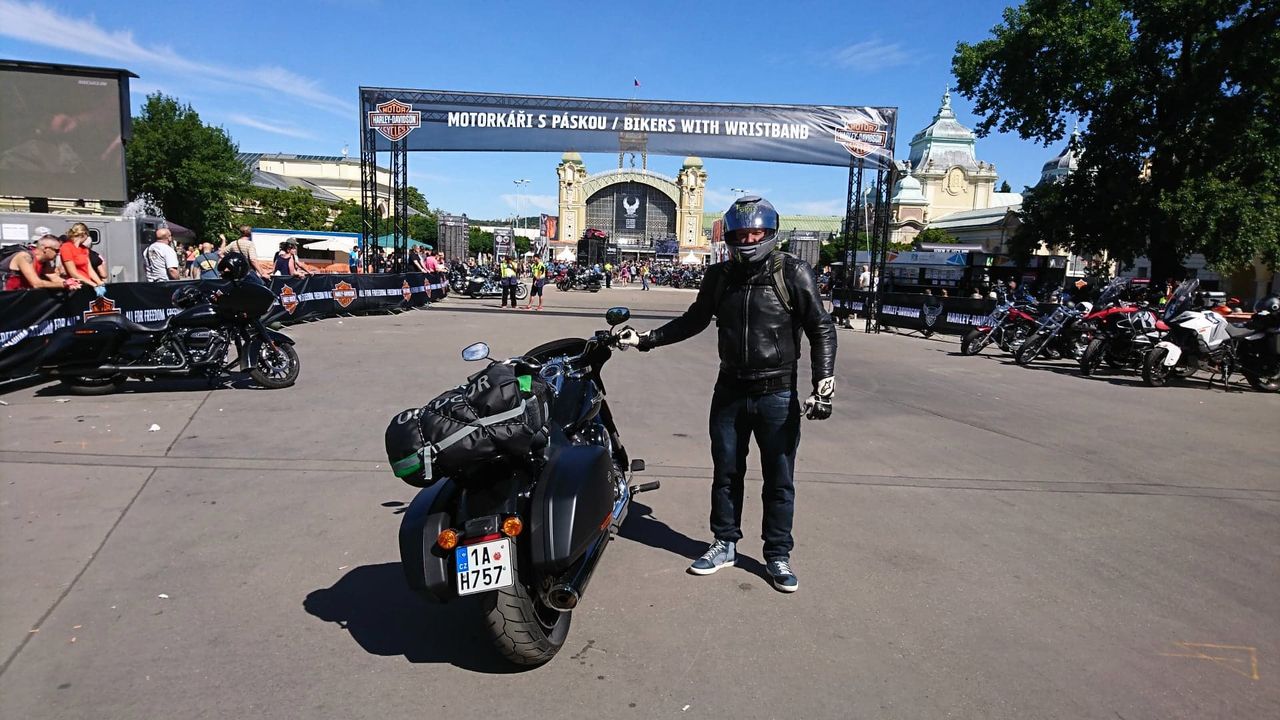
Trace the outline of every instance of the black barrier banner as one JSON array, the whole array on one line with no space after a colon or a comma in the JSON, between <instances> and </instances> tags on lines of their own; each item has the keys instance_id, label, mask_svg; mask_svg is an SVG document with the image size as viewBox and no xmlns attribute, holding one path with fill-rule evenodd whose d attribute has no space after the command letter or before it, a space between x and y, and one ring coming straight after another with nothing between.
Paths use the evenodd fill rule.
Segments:
<instances>
[{"instance_id":1,"label":"black barrier banner","mask_svg":"<svg viewBox=\"0 0 1280 720\"><path fill-rule=\"evenodd\" d=\"M946 334L963 334L984 322L996 306L996 301L988 299L953 298L901 293L882 293L879 320L883 325ZM840 316L848 314L863 315L870 295L863 291L842 291L838 289L834 292L833 305L833 314Z\"/></svg>"},{"instance_id":2,"label":"black barrier banner","mask_svg":"<svg viewBox=\"0 0 1280 720\"><path fill-rule=\"evenodd\" d=\"M361 104L367 126L376 131L376 151L391 151L392 142L403 140L408 151L473 151L616 152L641 149L650 154L682 155L848 167L852 158L866 158L870 166L890 168L898 108L861 106L759 105L514 95L361 87Z\"/></svg>"},{"instance_id":3,"label":"black barrier banner","mask_svg":"<svg viewBox=\"0 0 1280 720\"><path fill-rule=\"evenodd\" d=\"M120 315L139 323L159 322L180 312L171 302L171 295L177 287L194 283L200 288L211 291L227 286L222 280L108 284L105 296L98 298L92 288L84 288L73 293L32 290L0 293L0 377L14 377L30 374L37 353L52 332L105 315ZM271 277L271 286L279 298L262 320L269 322L293 323L345 314L373 312L428 305L430 293L442 293L447 286L442 273L429 283L424 273L362 275L327 274L298 278Z\"/></svg>"}]
</instances>

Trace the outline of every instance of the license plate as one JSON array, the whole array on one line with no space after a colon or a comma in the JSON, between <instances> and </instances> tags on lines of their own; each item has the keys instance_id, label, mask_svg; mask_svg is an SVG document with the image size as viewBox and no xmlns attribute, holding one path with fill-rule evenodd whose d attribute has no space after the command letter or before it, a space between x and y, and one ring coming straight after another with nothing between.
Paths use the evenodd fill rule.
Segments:
<instances>
[{"instance_id":1,"label":"license plate","mask_svg":"<svg viewBox=\"0 0 1280 720\"><path fill-rule=\"evenodd\" d=\"M512 568L510 539L504 538L499 540L457 547L455 551L455 563L457 578L457 591L459 596L489 591L511 586L514 580Z\"/></svg>"}]
</instances>

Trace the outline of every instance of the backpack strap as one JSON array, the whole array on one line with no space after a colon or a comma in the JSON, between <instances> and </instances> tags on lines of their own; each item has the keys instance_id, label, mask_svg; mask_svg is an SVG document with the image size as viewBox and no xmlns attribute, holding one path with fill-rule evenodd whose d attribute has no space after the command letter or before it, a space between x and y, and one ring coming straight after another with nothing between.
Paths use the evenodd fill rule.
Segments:
<instances>
[{"instance_id":1,"label":"backpack strap","mask_svg":"<svg viewBox=\"0 0 1280 720\"><path fill-rule=\"evenodd\" d=\"M785 255L781 252L775 252L771 258L773 286L780 302L785 310L789 315L793 313L793 307L790 293L785 280Z\"/></svg>"},{"instance_id":2,"label":"backpack strap","mask_svg":"<svg viewBox=\"0 0 1280 720\"><path fill-rule=\"evenodd\" d=\"M420 470L424 471L426 480L433 480L432 463L436 455L474 433L486 427L515 419L522 416L526 409L526 401L522 399L518 407L495 415L479 418L475 421L435 443L429 443L421 433L421 427L418 423L419 438L422 438L423 447L413 454L392 462L393 473L401 479ZM412 415L415 419L421 415L421 408Z\"/></svg>"}]
</instances>

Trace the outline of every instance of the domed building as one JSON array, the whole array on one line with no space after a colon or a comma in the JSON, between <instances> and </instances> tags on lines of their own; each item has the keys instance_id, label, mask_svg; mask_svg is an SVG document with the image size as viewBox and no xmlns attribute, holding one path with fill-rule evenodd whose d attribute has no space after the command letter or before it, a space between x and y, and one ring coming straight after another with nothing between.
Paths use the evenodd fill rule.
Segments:
<instances>
[{"instance_id":1,"label":"domed building","mask_svg":"<svg viewBox=\"0 0 1280 720\"><path fill-rule=\"evenodd\" d=\"M675 178L643 168L621 168L590 174L578 152L565 152L557 168L559 217L558 243L562 247L576 242L588 227L604 231L617 246L622 259L640 259L653 255L657 242L674 238L679 242L680 252L708 256L711 251L701 229L707 176L700 158L687 156Z\"/></svg>"}]
</instances>

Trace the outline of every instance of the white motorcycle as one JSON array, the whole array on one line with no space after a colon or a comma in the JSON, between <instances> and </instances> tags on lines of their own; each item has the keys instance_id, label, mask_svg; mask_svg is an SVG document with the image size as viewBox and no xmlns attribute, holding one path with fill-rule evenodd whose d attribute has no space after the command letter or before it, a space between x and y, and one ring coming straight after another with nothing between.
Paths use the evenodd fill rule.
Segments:
<instances>
[{"instance_id":1,"label":"white motorcycle","mask_svg":"<svg viewBox=\"0 0 1280 720\"><path fill-rule=\"evenodd\" d=\"M1198 287L1198 280L1183 281L1169 301L1164 312L1164 321L1170 329L1166 337L1149 352L1144 360L1142 373L1145 383L1156 388L1165 385L1171 375L1202 369L1220 376L1225 388L1231 374L1238 369L1255 389L1268 392L1280 391L1280 314L1260 309L1246 327L1233 325L1222 315L1211 310L1191 309Z\"/></svg>"}]
</instances>

